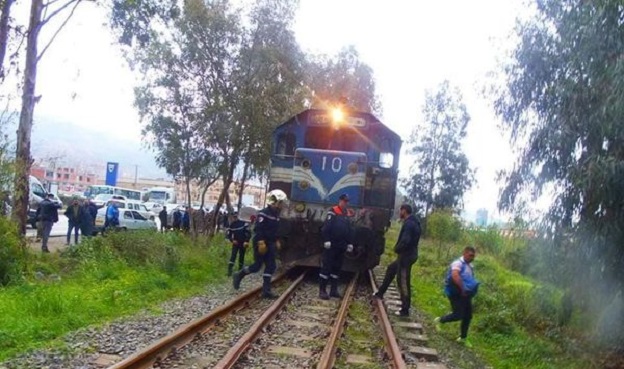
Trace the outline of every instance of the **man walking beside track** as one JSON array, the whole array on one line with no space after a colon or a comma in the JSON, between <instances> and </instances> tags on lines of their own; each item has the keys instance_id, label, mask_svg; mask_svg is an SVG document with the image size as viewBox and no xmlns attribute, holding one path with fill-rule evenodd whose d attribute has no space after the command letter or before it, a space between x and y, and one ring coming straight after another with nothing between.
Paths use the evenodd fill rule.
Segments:
<instances>
[{"instance_id":1,"label":"man walking beside track","mask_svg":"<svg viewBox=\"0 0 624 369\"><path fill-rule=\"evenodd\" d=\"M374 297L381 299L396 275L402 304L401 309L395 314L403 317L409 316L409 311L411 304L411 271L412 265L418 260L418 245L421 234L421 229L419 221L412 213L412 206L403 203L400 208L400 217L403 221L398 240L394 249L397 256L396 260L387 267L385 276L382 284L374 295Z\"/></svg>"},{"instance_id":2,"label":"man walking beside track","mask_svg":"<svg viewBox=\"0 0 624 369\"><path fill-rule=\"evenodd\" d=\"M338 290L338 281L344 255L345 252L353 252L352 240L355 235L347 214L347 205L350 199L346 193L339 196L339 203L329 211L321 230L324 243L323 248L322 263L319 275L320 279L319 286L319 299L327 300L331 297L341 298ZM326 289L329 280L331 286L329 295L327 294Z\"/></svg>"},{"instance_id":3,"label":"man walking beside track","mask_svg":"<svg viewBox=\"0 0 624 369\"><path fill-rule=\"evenodd\" d=\"M248 224L238 218L238 213L234 212L232 215L233 221L230 225L227 234L227 239L231 242L232 251L228 266L228 276L232 275L237 256L238 256L239 272L244 266L244 260L245 252L249 244L249 241L251 237L251 233L248 227Z\"/></svg>"},{"instance_id":4,"label":"man walking beside track","mask_svg":"<svg viewBox=\"0 0 624 369\"><path fill-rule=\"evenodd\" d=\"M436 329L440 331L440 325L444 323L452 322L461 320L460 331L460 336L456 341L470 347L471 345L467 338L468 331L472 316L472 299L478 290L479 283L475 278L472 263L476 254L475 248L471 246L467 246L463 251L463 256L451 263L446 280L445 293L449 299L453 313L435 319Z\"/></svg>"}]
</instances>

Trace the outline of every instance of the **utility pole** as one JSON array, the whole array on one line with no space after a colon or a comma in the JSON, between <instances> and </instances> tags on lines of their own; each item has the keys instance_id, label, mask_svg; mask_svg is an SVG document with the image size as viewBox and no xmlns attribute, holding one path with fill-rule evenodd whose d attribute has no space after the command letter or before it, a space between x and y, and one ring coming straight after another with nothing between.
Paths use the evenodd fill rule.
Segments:
<instances>
[{"instance_id":1,"label":"utility pole","mask_svg":"<svg viewBox=\"0 0 624 369\"><path fill-rule=\"evenodd\" d=\"M135 189L137 188L138 178L138 165L135 165L135 174L134 185Z\"/></svg>"}]
</instances>

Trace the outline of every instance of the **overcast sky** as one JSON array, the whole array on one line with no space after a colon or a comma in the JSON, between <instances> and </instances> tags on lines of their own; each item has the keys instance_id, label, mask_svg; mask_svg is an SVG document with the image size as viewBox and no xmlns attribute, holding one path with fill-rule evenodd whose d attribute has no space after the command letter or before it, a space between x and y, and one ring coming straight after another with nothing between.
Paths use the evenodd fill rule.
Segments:
<instances>
[{"instance_id":1,"label":"overcast sky","mask_svg":"<svg viewBox=\"0 0 624 369\"><path fill-rule=\"evenodd\" d=\"M425 89L433 88L446 78L462 90L471 118L464 147L472 166L477 168L477 186L465 197L465 208L471 213L482 207L494 214L499 186L494 180L495 171L512 165L513 157L507 140L503 138L497 126L499 122L486 99L480 93L485 81L486 73L495 69L497 61L511 45L509 41L515 18L522 10L519 0L426 1L301 0L295 27L296 35L305 51L332 54L347 45L355 45L364 61L373 68L383 108L382 121L403 137L408 138L412 127L420 121ZM58 38L43 60L39 71L37 92L43 96L36 108L36 113L116 135L129 144L140 145L140 125L133 105L133 89L137 77L128 69L105 24L106 18L102 11L87 3L80 7L71 23ZM406 174L412 161L404 155L400 165L402 174Z\"/></svg>"}]
</instances>

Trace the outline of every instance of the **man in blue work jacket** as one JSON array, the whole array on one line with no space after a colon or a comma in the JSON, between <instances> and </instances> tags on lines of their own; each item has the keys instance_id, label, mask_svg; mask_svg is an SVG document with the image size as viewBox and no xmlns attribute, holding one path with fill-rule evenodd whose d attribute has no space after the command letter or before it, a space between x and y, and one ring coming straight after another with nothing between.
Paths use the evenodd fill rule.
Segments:
<instances>
[{"instance_id":1,"label":"man in blue work jacket","mask_svg":"<svg viewBox=\"0 0 624 369\"><path fill-rule=\"evenodd\" d=\"M279 215L283 205L288 200L285 193L280 190L272 190L267 195L267 200L268 206L257 214L253 247L255 261L252 265L245 267L240 271L233 275L233 285L236 290L240 289L240 284L243 278L248 274L258 272L264 263L262 297L273 299L278 297L271 292L271 278L276 269L277 243L278 243L277 234L279 226Z\"/></svg>"},{"instance_id":2,"label":"man in blue work jacket","mask_svg":"<svg viewBox=\"0 0 624 369\"><path fill-rule=\"evenodd\" d=\"M232 243L232 251L228 266L228 276L232 276L233 270L237 256L239 260L239 271L243 269L244 263L245 252L249 244L249 241L251 237L251 233L246 222L243 221L238 218L238 214L234 211L233 216L233 221L229 226L227 234L227 239Z\"/></svg>"},{"instance_id":3,"label":"man in blue work jacket","mask_svg":"<svg viewBox=\"0 0 624 369\"><path fill-rule=\"evenodd\" d=\"M352 243L354 235L353 228L347 214L347 206L350 199L346 193L339 196L339 203L328 211L326 218L321 230L324 248L323 252L321 269L319 275L320 279L319 288L320 286L319 299L327 300L331 297L341 298L338 289L338 283L339 275L342 265L344 253L353 251L353 247ZM326 288L329 281L331 288L328 296Z\"/></svg>"}]
</instances>

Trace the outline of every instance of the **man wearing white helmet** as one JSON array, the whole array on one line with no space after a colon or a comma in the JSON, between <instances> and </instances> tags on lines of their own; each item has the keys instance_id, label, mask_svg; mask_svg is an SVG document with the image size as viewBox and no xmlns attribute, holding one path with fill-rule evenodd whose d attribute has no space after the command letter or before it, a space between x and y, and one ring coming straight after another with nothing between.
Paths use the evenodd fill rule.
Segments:
<instances>
[{"instance_id":1,"label":"man wearing white helmet","mask_svg":"<svg viewBox=\"0 0 624 369\"><path fill-rule=\"evenodd\" d=\"M278 297L271 292L271 278L276 269L277 239L277 235L279 224L279 214L283 205L287 200L286 194L280 190L272 190L267 195L267 200L268 206L257 214L255 225L255 233L253 241L254 263L244 268L233 275L233 285L236 290L240 289L240 284L243 278L248 274L258 272L264 263L263 280L263 287L262 298L274 298Z\"/></svg>"}]
</instances>

